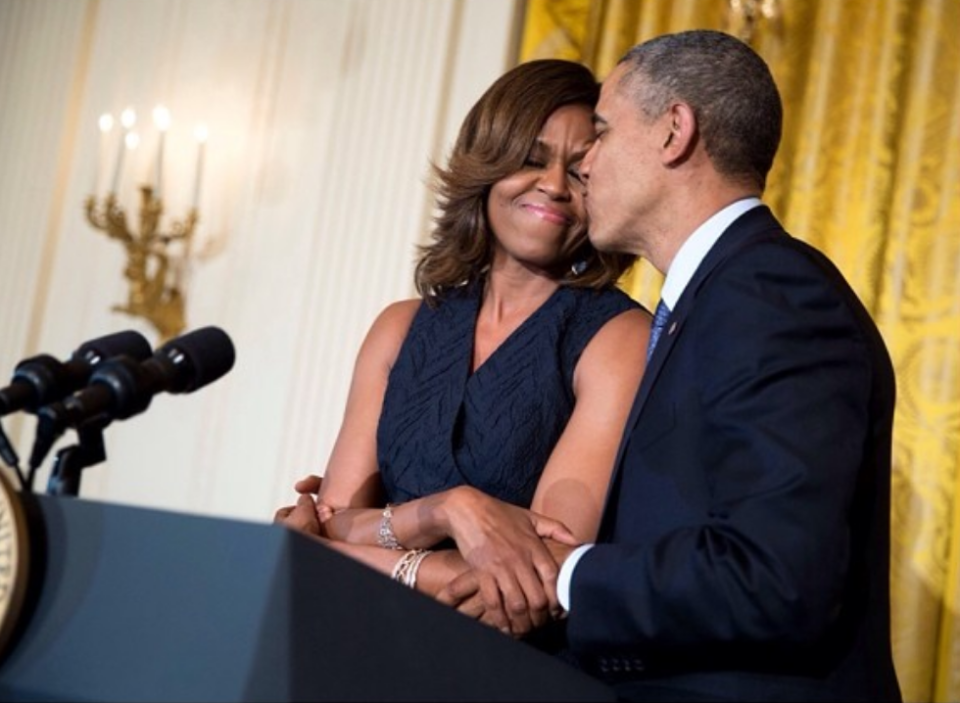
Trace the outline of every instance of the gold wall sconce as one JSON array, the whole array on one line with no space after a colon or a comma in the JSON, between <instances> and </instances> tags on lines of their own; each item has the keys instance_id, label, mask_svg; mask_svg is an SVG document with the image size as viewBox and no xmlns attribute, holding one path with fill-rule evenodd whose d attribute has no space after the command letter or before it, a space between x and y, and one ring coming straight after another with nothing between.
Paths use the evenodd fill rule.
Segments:
<instances>
[{"instance_id":1,"label":"gold wall sconce","mask_svg":"<svg viewBox=\"0 0 960 703\"><path fill-rule=\"evenodd\" d=\"M128 222L127 213L119 203L119 192L126 154L137 149L141 138L135 131L136 115L132 108L124 109L120 119L122 130L110 187L105 196L98 197L98 182L94 184L94 191L85 201L85 214L90 225L123 245L126 255L124 275L129 285L126 303L112 306L113 310L146 319L158 332L163 342L180 334L186 328L184 272L191 259L193 239L199 217L198 208L207 130L202 123L195 128L196 152L192 203L183 220L172 221L165 231L160 223L164 212L163 190L163 166L166 135L170 125L170 112L160 104L153 111L153 120L157 133L157 148L153 168L152 184L139 186L140 200L136 225ZM101 138L97 174L114 124L112 115L104 114L99 119Z\"/></svg>"},{"instance_id":2,"label":"gold wall sconce","mask_svg":"<svg viewBox=\"0 0 960 703\"><path fill-rule=\"evenodd\" d=\"M752 44L761 22L777 23L782 15L781 0L728 0L726 23L726 30L746 43Z\"/></svg>"}]
</instances>

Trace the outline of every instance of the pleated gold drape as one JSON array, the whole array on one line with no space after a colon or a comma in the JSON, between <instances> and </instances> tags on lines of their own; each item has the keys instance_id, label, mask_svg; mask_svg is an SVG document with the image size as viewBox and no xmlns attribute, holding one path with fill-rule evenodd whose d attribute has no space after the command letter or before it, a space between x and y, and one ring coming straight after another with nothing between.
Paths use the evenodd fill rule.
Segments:
<instances>
[{"instance_id":1,"label":"pleated gold drape","mask_svg":"<svg viewBox=\"0 0 960 703\"><path fill-rule=\"evenodd\" d=\"M603 78L631 45L657 34L694 28L720 29L743 36L769 61L785 102L784 139L764 198L791 233L825 251L846 275L878 323L894 359L899 384L894 445L892 575L894 654L904 696L907 701L960 701L960 443L960 41L960 3L956 0L557 0L528 0L520 60L556 56L582 61ZM652 310L663 279L645 263L625 278L623 287Z\"/></svg>"}]
</instances>

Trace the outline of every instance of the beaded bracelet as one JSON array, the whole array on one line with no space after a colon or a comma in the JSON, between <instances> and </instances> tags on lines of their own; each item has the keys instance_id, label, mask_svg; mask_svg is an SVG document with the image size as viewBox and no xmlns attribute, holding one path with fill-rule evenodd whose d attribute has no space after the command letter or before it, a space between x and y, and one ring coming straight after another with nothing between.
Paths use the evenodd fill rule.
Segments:
<instances>
[{"instance_id":1,"label":"beaded bracelet","mask_svg":"<svg viewBox=\"0 0 960 703\"><path fill-rule=\"evenodd\" d=\"M377 541L380 546L387 549L400 550L404 549L398 541L394 532L392 524L392 511L393 505L387 504L382 513L377 536Z\"/></svg>"}]
</instances>

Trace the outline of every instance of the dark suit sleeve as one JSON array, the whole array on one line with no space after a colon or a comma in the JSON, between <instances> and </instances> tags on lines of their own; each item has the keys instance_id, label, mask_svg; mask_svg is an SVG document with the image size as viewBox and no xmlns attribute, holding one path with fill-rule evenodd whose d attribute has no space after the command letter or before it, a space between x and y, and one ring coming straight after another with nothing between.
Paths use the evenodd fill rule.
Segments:
<instances>
[{"instance_id":1,"label":"dark suit sleeve","mask_svg":"<svg viewBox=\"0 0 960 703\"><path fill-rule=\"evenodd\" d=\"M860 487L868 483L867 444L874 440L870 417L877 352L845 284L811 252L795 245L766 243L737 253L704 283L657 378L624 453L622 476L611 496L618 504L613 539L590 550L574 570L568 631L574 651L597 654L665 656L677 652L729 658L770 648L794 652L817 645L839 618L857 541ZM659 436L644 445L643 428L660 424Z\"/></svg>"}]
</instances>

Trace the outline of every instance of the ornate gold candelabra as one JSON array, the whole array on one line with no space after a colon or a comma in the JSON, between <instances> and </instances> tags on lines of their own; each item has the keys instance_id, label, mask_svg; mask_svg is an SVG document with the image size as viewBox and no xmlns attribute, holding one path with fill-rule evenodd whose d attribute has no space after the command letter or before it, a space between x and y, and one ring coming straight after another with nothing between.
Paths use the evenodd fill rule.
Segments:
<instances>
[{"instance_id":1,"label":"ornate gold candelabra","mask_svg":"<svg viewBox=\"0 0 960 703\"><path fill-rule=\"evenodd\" d=\"M125 157L128 152L133 156L141 139L134 129L137 114L131 106L120 114L120 123L123 129L116 147L112 182L106 195L100 201L98 197L102 164L106 157L108 136L114 125L113 117L108 113L101 115L98 124L101 135L92 192L85 202L86 218L91 225L121 243L125 247L127 261L124 271L129 287L126 305L114 305L112 310L147 319L158 331L163 342L175 337L185 328L184 270L190 261L193 237L198 220L198 207L207 133L206 124L200 123L195 128L196 152L192 205L184 220L172 222L168 232L161 232L163 168L166 134L171 124L170 112L164 105L157 105L152 112L157 137L152 184L140 186L139 226L135 229L128 224L127 215L118 201Z\"/></svg>"},{"instance_id":2,"label":"ornate gold candelabra","mask_svg":"<svg viewBox=\"0 0 960 703\"><path fill-rule=\"evenodd\" d=\"M133 230L128 226L126 212L118 205L116 193L108 193L100 203L95 195L88 196L85 205L86 218L91 225L121 243L126 250L127 260L124 274L129 283L129 290L126 304L112 306L113 310L144 318L158 330L163 342L177 336L185 327L185 301L182 288L183 268L189 260L193 235L198 219L197 208L192 207L183 221L173 222L169 233L160 232L160 219L163 212L163 201L155 196L151 186L140 186L141 200L138 229Z\"/></svg>"}]
</instances>

